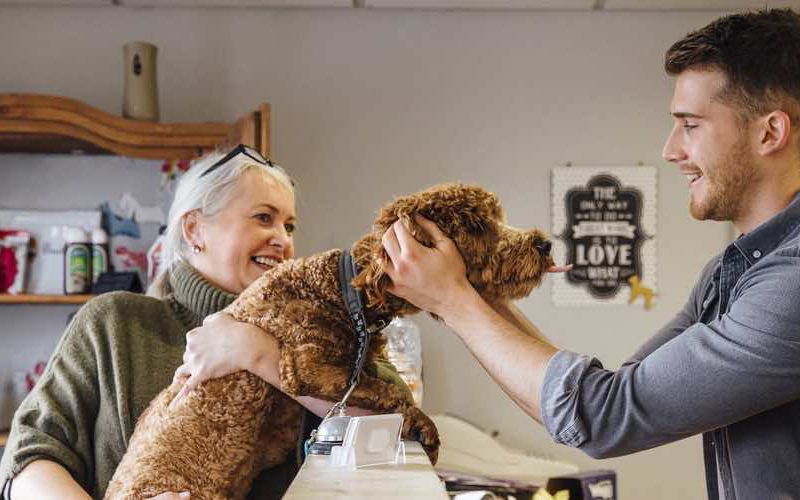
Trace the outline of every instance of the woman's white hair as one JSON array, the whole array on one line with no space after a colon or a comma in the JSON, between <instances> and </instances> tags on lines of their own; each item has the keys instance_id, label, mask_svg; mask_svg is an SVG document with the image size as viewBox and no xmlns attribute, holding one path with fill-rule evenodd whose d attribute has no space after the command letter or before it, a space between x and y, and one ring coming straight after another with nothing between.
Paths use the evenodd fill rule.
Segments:
<instances>
[{"instance_id":1,"label":"woman's white hair","mask_svg":"<svg viewBox=\"0 0 800 500\"><path fill-rule=\"evenodd\" d=\"M169 210L167 223L163 238L162 249L159 267L161 272L148 290L148 295L163 296L169 292L168 276L170 268L185 257L188 246L183 237L182 226L185 215L196 210L205 216L214 216L222 210L230 200L238 179L248 171L255 169L274 180L294 195L293 182L285 170L276 164L272 166L259 163L244 154L239 154L206 175L202 174L224 156L227 152L214 152L197 161L182 177L179 181Z\"/></svg>"}]
</instances>

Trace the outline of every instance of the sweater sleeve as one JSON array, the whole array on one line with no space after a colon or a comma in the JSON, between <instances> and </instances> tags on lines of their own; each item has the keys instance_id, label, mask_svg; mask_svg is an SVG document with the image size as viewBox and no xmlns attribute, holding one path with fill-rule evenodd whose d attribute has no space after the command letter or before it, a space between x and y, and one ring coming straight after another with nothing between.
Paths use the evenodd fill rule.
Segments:
<instances>
[{"instance_id":1,"label":"sweater sleeve","mask_svg":"<svg viewBox=\"0 0 800 500\"><path fill-rule=\"evenodd\" d=\"M83 488L91 493L94 466L92 438L94 423L98 409L97 366L95 346L96 325L91 305L87 304L77 313L60 340L43 374L32 391L24 400L14 415L9 438L0 467L0 492L4 489L7 483L32 461L47 460L61 464Z\"/></svg>"}]
</instances>

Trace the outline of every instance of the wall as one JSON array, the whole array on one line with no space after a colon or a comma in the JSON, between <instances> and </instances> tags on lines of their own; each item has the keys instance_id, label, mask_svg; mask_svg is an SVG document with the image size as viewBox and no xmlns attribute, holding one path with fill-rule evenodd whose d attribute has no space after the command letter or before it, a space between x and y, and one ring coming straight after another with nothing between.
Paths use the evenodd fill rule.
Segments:
<instances>
[{"instance_id":1,"label":"wall","mask_svg":"<svg viewBox=\"0 0 800 500\"><path fill-rule=\"evenodd\" d=\"M163 120L231 120L265 100L273 104L274 155L298 180L300 191L298 247L301 254L349 244L368 228L376 209L391 197L443 180L479 182L500 194L512 224L550 228L549 170L568 161L584 165L635 164L659 165L658 268L658 307L647 313L640 307L557 309L552 305L548 283L519 305L559 347L597 355L607 367L616 367L680 307L704 262L730 238L727 225L693 222L687 214L686 179L660 159L660 148L671 124L668 111L672 83L662 70L663 51L676 39L719 13L500 12L338 11L195 10L0 8L0 90L51 93L74 97L116 114L122 106L122 43L138 38L159 45L159 78ZM418 318L424 332L427 411L458 413L488 430L499 430L499 440L509 445L593 468L612 467L618 470L622 499L702 498L704 493L700 439L695 438L629 457L596 462L573 450L556 445L496 387L453 334L426 318ZM6 188L7 171L0 173L0 205L9 189L36 188L36 178L13 177L19 186Z\"/></svg>"}]
</instances>

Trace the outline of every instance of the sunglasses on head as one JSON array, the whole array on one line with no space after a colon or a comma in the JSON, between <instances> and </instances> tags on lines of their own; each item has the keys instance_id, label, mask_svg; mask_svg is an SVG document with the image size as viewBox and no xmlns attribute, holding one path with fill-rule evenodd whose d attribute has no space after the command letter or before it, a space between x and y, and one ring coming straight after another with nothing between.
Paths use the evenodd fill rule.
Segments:
<instances>
[{"instance_id":1,"label":"sunglasses on head","mask_svg":"<svg viewBox=\"0 0 800 500\"><path fill-rule=\"evenodd\" d=\"M238 155L243 154L258 163L272 167L276 167L271 160L262 156L259 152L252 148L243 144L239 144L222 158L216 162L203 172L200 177L202 177L208 174L222 166Z\"/></svg>"}]
</instances>

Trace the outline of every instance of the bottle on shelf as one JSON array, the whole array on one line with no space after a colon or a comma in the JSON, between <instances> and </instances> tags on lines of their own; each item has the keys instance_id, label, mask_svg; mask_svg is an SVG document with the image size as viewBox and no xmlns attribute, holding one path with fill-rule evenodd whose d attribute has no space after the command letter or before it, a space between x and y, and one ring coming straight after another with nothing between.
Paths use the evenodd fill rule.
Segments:
<instances>
[{"instance_id":1,"label":"bottle on shelf","mask_svg":"<svg viewBox=\"0 0 800 500\"><path fill-rule=\"evenodd\" d=\"M81 228L76 226L66 226L63 232L65 244L64 247L64 293L68 295L77 294L84 294L89 292L91 284L91 244L89 234Z\"/></svg>"},{"instance_id":2,"label":"bottle on shelf","mask_svg":"<svg viewBox=\"0 0 800 500\"><path fill-rule=\"evenodd\" d=\"M101 228L96 228L92 231L91 238L91 261L92 277L91 284L97 283L99 276L103 273L109 271L109 241L107 233Z\"/></svg>"},{"instance_id":3,"label":"bottle on shelf","mask_svg":"<svg viewBox=\"0 0 800 500\"><path fill-rule=\"evenodd\" d=\"M166 229L166 225L161 225L158 231L158 235L149 248L146 254L147 260L147 281L146 286L150 286L154 281L160 272L161 256L163 250L164 234Z\"/></svg>"}]
</instances>

